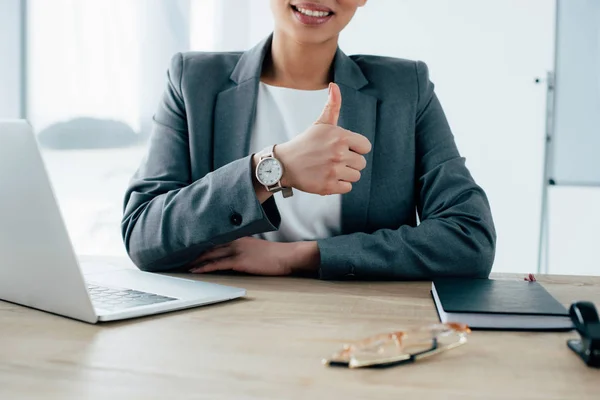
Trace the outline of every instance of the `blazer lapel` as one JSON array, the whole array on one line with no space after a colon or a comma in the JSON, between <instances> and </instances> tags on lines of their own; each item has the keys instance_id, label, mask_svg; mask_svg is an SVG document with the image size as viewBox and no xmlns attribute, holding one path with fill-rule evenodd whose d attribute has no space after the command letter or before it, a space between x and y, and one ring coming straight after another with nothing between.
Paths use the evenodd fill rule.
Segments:
<instances>
[{"instance_id":1,"label":"blazer lapel","mask_svg":"<svg viewBox=\"0 0 600 400\"><path fill-rule=\"evenodd\" d=\"M339 126L365 136L373 145L375 139L377 110L377 98L359 91L369 83L355 62L338 49L335 60L334 79L340 88L342 96L342 104L339 122ZM342 233L347 234L362 231L366 231L371 187L371 176L373 168L373 151L365 155L367 166L361 173L361 180L354 184L352 191L342 197Z\"/></svg>"},{"instance_id":2,"label":"blazer lapel","mask_svg":"<svg viewBox=\"0 0 600 400\"><path fill-rule=\"evenodd\" d=\"M342 107L339 122L339 126L356 133L363 135L373 144L375 135L376 124L377 102L376 98L344 86L340 85L342 96ZM373 150L365 156L367 163L366 167L361 173L361 179L353 185L352 191L342 197L342 230L344 234L365 231L367 220L367 214L370 196L371 186L371 177L373 166Z\"/></svg>"},{"instance_id":3,"label":"blazer lapel","mask_svg":"<svg viewBox=\"0 0 600 400\"><path fill-rule=\"evenodd\" d=\"M213 167L215 170L225 165L248 155L249 151L250 141L256 106L256 101L258 93L258 81L254 80L249 80L239 85L235 86L222 92L218 95L215 109L214 142L214 147L213 152L214 156Z\"/></svg>"},{"instance_id":4,"label":"blazer lapel","mask_svg":"<svg viewBox=\"0 0 600 400\"><path fill-rule=\"evenodd\" d=\"M272 36L269 36L252 49L242 54L230 77L233 85L218 94L216 99L215 112L213 152L213 168L217 169L231 162L247 156L249 152L251 133L255 115L258 90L264 57L270 49Z\"/></svg>"}]
</instances>

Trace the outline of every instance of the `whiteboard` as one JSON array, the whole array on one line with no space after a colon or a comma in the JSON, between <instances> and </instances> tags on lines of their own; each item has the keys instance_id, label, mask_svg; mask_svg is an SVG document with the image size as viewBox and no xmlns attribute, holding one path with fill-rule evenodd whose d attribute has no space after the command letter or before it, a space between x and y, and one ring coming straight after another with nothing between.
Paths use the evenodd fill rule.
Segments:
<instances>
[{"instance_id":1,"label":"whiteboard","mask_svg":"<svg viewBox=\"0 0 600 400\"><path fill-rule=\"evenodd\" d=\"M595 0L558 0L554 114L554 128L552 133L549 177L558 185L572 185L593 186L600 185L600 0Z\"/></svg>"}]
</instances>

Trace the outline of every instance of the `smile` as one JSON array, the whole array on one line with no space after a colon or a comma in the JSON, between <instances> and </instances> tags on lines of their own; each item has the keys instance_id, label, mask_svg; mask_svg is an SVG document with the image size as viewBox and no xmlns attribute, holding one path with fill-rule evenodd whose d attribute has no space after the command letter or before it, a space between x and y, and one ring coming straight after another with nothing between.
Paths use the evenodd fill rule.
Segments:
<instances>
[{"instance_id":1,"label":"smile","mask_svg":"<svg viewBox=\"0 0 600 400\"><path fill-rule=\"evenodd\" d=\"M309 25L319 25L324 23L331 19L334 14L334 12L326 7L319 5L315 4L305 3L306 4L291 5L295 15L302 24Z\"/></svg>"}]
</instances>

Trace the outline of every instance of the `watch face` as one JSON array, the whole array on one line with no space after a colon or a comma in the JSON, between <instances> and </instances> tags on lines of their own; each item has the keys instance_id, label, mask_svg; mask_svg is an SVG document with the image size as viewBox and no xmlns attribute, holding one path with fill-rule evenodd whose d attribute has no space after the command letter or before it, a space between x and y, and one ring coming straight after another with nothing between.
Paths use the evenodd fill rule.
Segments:
<instances>
[{"instance_id":1,"label":"watch face","mask_svg":"<svg viewBox=\"0 0 600 400\"><path fill-rule=\"evenodd\" d=\"M258 164L257 171L257 178L261 184L267 186L271 186L276 184L281 178L283 173L281 165L279 161L273 158L265 158Z\"/></svg>"}]
</instances>

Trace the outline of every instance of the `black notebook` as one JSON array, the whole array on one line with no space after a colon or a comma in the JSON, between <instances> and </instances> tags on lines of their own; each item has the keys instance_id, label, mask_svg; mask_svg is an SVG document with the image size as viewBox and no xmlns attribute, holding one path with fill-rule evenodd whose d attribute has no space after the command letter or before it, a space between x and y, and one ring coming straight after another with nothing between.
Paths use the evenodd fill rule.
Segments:
<instances>
[{"instance_id":1,"label":"black notebook","mask_svg":"<svg viewBox=\"0 0 600 400\"><path fill-rule=\"evenodd\" d=\"M454 322L464 323L473 329L526 330L571 330L573 326L565 307L555 299L537 282L482 279L435 279L432 284L432 294L441 323Z\"/></svg>"}]
</instances>

